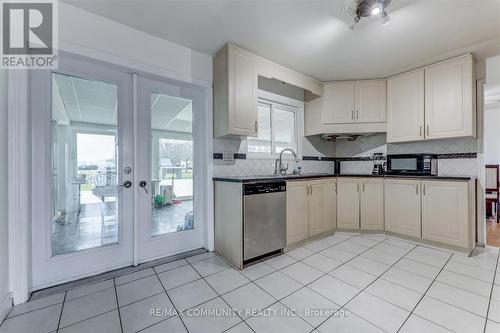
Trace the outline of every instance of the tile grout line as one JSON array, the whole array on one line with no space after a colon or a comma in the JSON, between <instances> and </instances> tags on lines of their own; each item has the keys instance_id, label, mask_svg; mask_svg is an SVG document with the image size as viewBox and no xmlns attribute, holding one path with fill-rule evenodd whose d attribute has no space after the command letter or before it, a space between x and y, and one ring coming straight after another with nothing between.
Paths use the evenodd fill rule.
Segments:
<instances>
[{"instance_id":1,"label":"tile grout line","mask_svg":"<svg viewBox=\"0 0 500 333\"><path fill-rule=\"evenodd\" d=\"M454 254L452 253L446 261L442 267L439 272L432 281L431 283L413 308L410 312L409 316L407 317L399 328L396 332L396 333L400 333L399 332L406 323L407 321L414 312L418 306L432 286L441 272L445 269L444 268L450 261ZM426 318L423 318L426 320L446 329L451 331L453 331L436 323ZM418 316L422 318L424 317Z\"/></svg>"},{"instance_id":2,"label":"tile grout line","mask_svg":"<svg viewBox=\"0 0 500 333\"><path fill-rule=\"evenodd\" d=\"M113 278L113 282L115 294L115 297L117 306L117 310L119 318L121 332L123 333L123 325L122 321L121 316L120 306L117 294L117 291L115 278Z\"/></svg>"},{"instance_id":3,"label":"tile grout line","mask_svg":"<svg viewBox=\"0 0 500 333\"><path fill-rule=\"evenodd\" d=\"M67 292L65 292L62 304L60 313L58 322L56 330L57 333L59 331L61 320L62 320L62 316L64 308L66 298L67 294Z\"/></svg>"},{"instance_id":4,"label":"tile grout line","mask_svg":"<svg viewBox=\"0 0 500 333\"><path fill-rule=\"evenodd\" d=\"M500 262L500 250L499 253L497 255L497 263L495 269L495 271L493 277L492 285L491 289L490 294L488 305L486 313L486 318L483 331L485 333L486 331L487 325L489 318L489 312L493 295L493 291L495 287L495 284L498 270L498 266Z\"/></svg>"},{"instance_id":5,"label":"tile grout line","mask_svg":"<svg viewBox=\"0 0 500 333\"><path fill-rule=\"evenodd\" d=\"M349 311L349 312L353 312L345 307L345 306L364 291L376 281L381 278L381 276L391 269L392 268L401 260L408 254L418 247L419 246L415 244L413 248L408 250L403 256L387 268L383 273L376 277L373 281L363 288L357 288L362 290L359 291L359 292L352 297L346 302L345 302L337 312L341 310L341 309L345 309ZM381 329L381 330L385 331L385 330L376 325L359 315L357 315L360 319L361 318L376 327ZM322 322L317 326L314 328L317 329L328 320L333 316L334 315L330 316ZM386 239L375 245L375 246L382 243L386 241L388 239ZM361 256L362 252L359 255L354 258ZM356 315L354 311L353 313ZM351 260L354 259L353 257ZM383 300L386 302L388 301Z\"/></svg>"}]
</instances>

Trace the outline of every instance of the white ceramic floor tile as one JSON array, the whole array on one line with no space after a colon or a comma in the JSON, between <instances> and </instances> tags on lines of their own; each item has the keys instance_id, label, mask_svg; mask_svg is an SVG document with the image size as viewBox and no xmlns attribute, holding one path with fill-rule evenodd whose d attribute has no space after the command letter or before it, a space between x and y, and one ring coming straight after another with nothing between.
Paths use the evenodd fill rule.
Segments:
<instances>
[{"instance_id":1,"label":"white ceramic floor tile","mask_svg":"<svg viewBox=\"0 0 500 333\"><path fill-rule=\"evenodd\" d=\"M489 298L484 297L443 283L435 281L426 294L428 296L439 300L476 314L485 318L488 308Z\"/></svg>"},{"instance_id":2,"label":"white ceramic floor tile","mask_svg":"<svg viewBox=\"0 0 500 333\"><path fill-rule=\"evenodd\" d=\"M193 309L187 311L182 316L184 322L187 328L190 333L220 333L238 324L241 320L228 306L220 297L197 306ZM205 311L217 311L214 313L208 313Z\"/></svg>"},{"instance_id":3,"label":"white ceramic floor tile","mask_svg":"<svg viewBox=\"0 0 500 333\"><path fill-rule=\"evenodd\" d=\"M242 322L240 323L226 331L224 332L227 333L253 333L253 332L249 326L244 322Z\"/></svg>"},{"instance_id":4,"label":"white ceramic floor tile","mask_svg":"<svg viewBox=\"0 0 500 333\"><path fill-rule=\"evenodd\" d=\"M484 327L485 319L481 317L466 311L432 298L424 296L424 297L415 310L414 313L439 325L458 333L462 332L466 333L475 332L482 332Z\"/></svg>"},{"instance_id":5,"label":"white ceramic floor tile","mask_svg":"<svg viewBox=\"0 0 500 333\"><path fill-rule=\"evenodd\" d=\"M301 262L298 262L293 264L282 269L281 272L285 274L304 285L308 284L313 281L324 275L324 273L312 267Z\"/></svg>"},{"instance_id":6,"label":"white ceramic floor tile","mask_svg":"<svg viewBox=\"0 0 500 333\"><path fill-rule=\"evenodd\" d=\"M372 247L376 245L381 242L378 240L372 239L368 237L362 236L357 236L350 238L349 241L350 242L367 247Z\"/></svg>"},{"instance_id":7,"label":"white ceramic floor tile","mask_svg":"<svg viewBox=\"0 0 500 333\"><path fill-rule=\"evenodd\" d=\"M281 302L290 309L293 309L303 319L314 327L319 325L328 318L336 313L340 307L326 298L321 296L317 293L306 287L299 290L283 299Z\"/></svg>"},{"instance_id":8,"label":"white ceramic floor tile","mask_svg":"<svg viewBox=\"0 0 500 333\"><path fill-rule=\"evenodd\" d=\"M320 254L340 262L344 263L350 260L355 257L356 257L356 254L351 252L346 251L335 248L335 246L333 246L329 248L320 252Z\"/></svg>"},{"instance_id":9,"label":"white ceramic floor tile","mask_svg":"<svg viewBox=\"0 0 500 333\"><path fill-rule=\"evenodd\" d=\"M326 273L343 264L341 262L330 258L325 256L320 253L317 253L303 260L302 261L302 262L319 270L323 272L324 273Z\"/></svg>"},{"instance_id":10,"label":"white ceramic floor tile","mask_svg":"<svg viewBox=\"0 0 500 333\"><path fill-rule=\"evenodd\" d=\"M182 311L203 303L216 297L217 295L209 285L203 280L197 280L192 282L176 288L167 291L172 301L178 310Z\"/></svg>"},{"instance_id":11,"label":"white ceramic floor tile","mask_svg":"<svg viewBox=\"0 0 500 333\"><path fill-rule=\"evenodd\" d=\"M243 269L241 272L245 276L252 281L269 274L275 271L276 269L270 266L264 262L259 262L261 263L254 264Z\"/></svg>"},{"instance_id":12,"label":"white ceramic floor tile","mask_svg":"<svg viewBox=\"0 0 500 333\"><path fill-rule=\"evenodd\" d=\"M162 294L156 295L121 308L120 309L121 318L124 332L126 333L131 332L136 332L150 326L176 314L175 310L167 295L164 293ZM151 310L153 310L153 314L151 314Z\"/></svg>"},{"instance_id":13,"label":"white ceramic floor tile","mask_svg":"<svg viewBox=\"0 0 500 333\"><path fill-rule=\"evenodd\" d=\"M192 263L209 258L215 257L216 256L214 252L206 252L197 255L186 258L186 260L190 263Z\"/></svg>"},{"instance_id":14,"label":"white ceramic floor tile","mask_svg":"<svg viewBox=\"0 0 500 333\"><path fill-rule=\"evenodd\" d=\"M66 302L65 301L60 323L60 327L62 328L104 313L117 308L115 289L111 288L106 290L84 296Z\"/></svg>"},{"instance_id":15,"label":"white ceramic floor tile","mask_svg":"<svg viewBox=\"0 0 500 333\"><path fill-rule=\"evenodd\" d=\"M396 246L403 248L407 250L411 250L417 246L418 245L413 242L407 241L397 238L393 237L389 237L388 239L384 241L384 243Z\"/></svg>"},{"instance_id":16,"label":"white ceramic floor tile","mask_svg":"<svg viewBox=\"0 0 500 333\"><path fill-rule=\"evenodd\" d=\"M162 283L164 287L168 290L179 286L196 280L201 278L197 271L189 265L183 266L159 273L158 276Z\"/></svg>"},{"instance_id":17,"label":"white ceramic floor tile","mask_svg":"<svg viewBox=\"0 0 500 333\"><path fill-rule=\"evenodd\" d=\"M492 271L456 262L448 262L444 269L446 270L461 274L477 279L490 283L492 283L495 273Z\"/></svg>"},{"instance_id":18,"label":"white ceramic floor tile","mask_svg":"<svg viewBox=\"0 0 500 333\"><path fill-rule=\"evenodd\" d=\"M160 293L165 292L157 276L153 275L142 279L127 283L116 287L116 290L118 298L118 303L120 307L124 306L129 304Z\"/></svg>"},{"instance_id":19,"label":"white ceramic floor tile","mask_svg":"<svg viewBox=\"0 0 500 333\"><path fill-rule=\"evenodd\" d=\"M360 254L368 250L370 248L369 247L361 245L355 243L350 240L346 241L333 246L332 249L340 250L353 253L356 254Z\"/></svg>"},{"instance_id":20,"label":"white ceramic floor tile","mask_svg":"<svg viewBox=\"0 0 500 333\"><path fill-rule=\"evenodd\" d=\"M344 241L352 237L353 236L339 236L336 234L334 235L333 235L323 238L322 241L327 243L331 245L334 245Z\"/></svg>"},{"instance_id":21,"label":"white ceramic floor tile","mask_svg":"<svg viewBox=\"0 0 500 333\"><path fill-rule=\"evenodd\" d=\"M414 249L406 255L407 258L426 264L440 268L442 268L450 256L450 254L446 253L441 253L437 251L420 246Z\"/></svg>"},{"instance_id":22,"label":"white ceramic floor tile","mask_svg":"<svg viewBox=\"0 0 500 333\"><path fill-rule=\"evenodd\" d=\"M411 313L365 292L362 292L347 304L345 307L357 315L390 333L396 333L410 314Z\"/></svg>"},{"instance_id":23,"label":"white ceramic floor tile","mask_svg":"<svg viewBox=\"0 0 500 333\"><path fill-rule=\"evenodd\" d=\"M269 259L265 261L265 263L277 270L281 269L294 263L298 261L297 260L285 254L283 254Z\"/></svg>"},{"instance_id":24,"label":"white ceramic floor tile","mask_svg":"<svg viewBox=\"0 0 500 333\"><path fill-rule=\"evenodd\" d=\"M239 315L244 319L254 314L254 311L258 311L264 309L277 301L274 298L262 289L255 284L251 283L230 292L222 296L222 297L233 309L237 310Z\"/></svg>"},{"instance_id":25,"label":"white ceramic floor tile","mask_svg":"<svg viewBox=\"0 0 500 333\"><path fill-rule=\"evenodd\" d=\"M215 274L211 275L206 278L206 281L215 289L218 294L223 294L239 287L250 282L250 280L246 278L243 274L234 269L228 269Z\"/></svg>"},{"instance_id":26,"label":"white ceramic floor tile","mask_svg":"<svg viewBox=\"0 0 500 333\"><path fill-rule=\"evenodd\" d=\"M325 297L337 304L341 306L348 302L352 298L361 291L361 290L343 282L333 277L327 275L307 286L312 290Z\"/></svg>"},{"instance_id":27,"label":"white ceramic floor tile","mask_svg":"<svg viewBox=\"0 0 500 333\"><path fill-rule=\"evenodd\" d=\"M460 274L445 270L444 270L437 276L436 280L440 282L460 288L488 298L490 297L491 289L491 283L489 283L479 280Z\"/></svg>"},{"instance_id":28,"label":"white ceramic floor tile","mask_svg":"<svg viewBox=\"0 0 500 333\"><path fill-rule=\"evenodd\" d=\"M386 253L397 255L400 257L406 255L410 250L406 248L404 248L394 245L385 242L381 242L372 248Z\"/></svg>"},{"instance_id":29,"label":"white ceramic floor tile","mask_svg":"<svg viewBox=\"0 0 500 333\"><path fill-rule=\"evenodd\" d=\"M304 247L305 247L315 252L319 252L331 246L329 243L321 240L318 240L311 242L304 245Z\"/></svg>"},{"instance_id":30,"label":"white ceramic floor tile","mask_svg":"<svg viewBox=\"0 0 500 333\"><path fill-rule=\"evenodd\" d=\"M486 329L485 328L485 333L500 333L500 323L495 322L490 320L487 320Z\"/></svg>"},{"instance_id":31,"label":"white ceramic floor tile","mask_svg":"<svg viewBox=\"0 0 500 333\"><path fill-rule=\"evenodd\" d=\"M179 259L181 260L178 260L167 263L160 265L154 267L154 270L158 273L159 273L176 268L183 266L188 264L187 260L183 259Z\"/></svg>"},{"instance_id":32,"label":"white ceramic floor tile","mask_svg":"<svg viewBox=\"0 0 500 333\"><path fill-rule=\"evenodd\" d=\"M450 333L453 332L449 330L429 321L414 314L412 314L408 319L399 332L402 333Z\"/></svg>"},{"instance_id":33,"label":"white ceramic floor tile","mask_svg":"<svg viewBox=\"0 0 500 333\"><path fill-rule=\"evenodd\" d=\"M441 268L425 264L420 262L405 258L403 258L393 266L395 267L430 279L434 279L438 275L441 270Z\"/></svg>"},{"instance_id":34,"label":"white ceramic floor tile","mask_svg":"<svg viewBox=\"0 0 500 333\"><path fill-rule=\"evenodd\" d=\"M390 268L390 266L370 259L360 256L349 261L347 264L348 265L368 273L374 275L378 276L382 274Z\"/></svg>"},{"instance_id":35,"label":"white ceramic floor tile","mask_svg":"<svg viewBox=\"0 0 500 333\"><path fill-rule=\"evenodd\" d=\"M115 278L115 283L117 286L126 283L136 280L151 276L155 274L154 270L151 268L147 268L149 269L145 269L132 273L131 273Z\"/></svg>"},{"instance_id":36,"label":"white ceramic floor tile","mask_svg":"<svg viewBox=\"0 0 500 333\"><path fill-rule=\"evenodd\" d=\"M22 314L36 310L49 306L57 304L62 303L64 299L64 293L57 294L45 297L17 305L12 309L8 315L9 318Z\"/></svg>"},{"instance_id":37,"label":"white ceramic floor tile","mask_svg":"<svg viewBox=\"0 0 500 333\"><path fill-rule=\"evenodd\" d=\"M315 254L315 251L313 251L305 247L300 247L293 250L286 252L287 255L297 260L301 260L314 254Z\"/></svg>"},{"instance_id":38,"label":"white ceramic floor tile","mask_svg":"<svg viewBox=\"0 0 500 333\"><path fill-rule=\"evenodd\" d=\"M66 300L70 300L83 296L114 287L114 284L113 279L109 279L104 281L88 285L87 285L68 291L66 296Z\"/></svg>"},{"instance_id":39,"label":"white ceramic floor tile","mask_svg":"<svg viewBox=\"0 0 500 333\"><path fill-rule=\"evenodd\" d=\"M119 317L118 310L114 310L90 319L78 323L59 330L60 333L85 333L92 332L121 333L122 331Z\"/></svg>"},{"instance_id":40,"label":"white ceramic floor tile","mask_svg":"<svg viewBox=\"0 0 500 333\"><path fill-rule=\"evenodd\" d=\"M246 320L247 324L257 333L270 332L305 333L314 330L308 323L299 317L289 315L289 310L279 303L277 303L268 308L268 312L273 314L268 316L264 315L257 315Z\"/></svg>"},{"instance_id":41,"label":"white ceramic floor tile","mask_svg":"<svg viewBox=\"0 0 500 333\"><path fill-rule=\"evenodd\" d=\"M278 300L292 293L302 287L300 283L292 279L286 275L278 271L259 279L254 282L262 288L272 296Z\"/></svg>"},{"instance_id":42,"label":"white ceramic floor tile","mask_svg":"<svg viewBox=\"0 0 500 333\"><path fill-rule=\"evenodd\" d=\"M493 288L491 298L490 306L489 310L488 319L496 321L498 323L500 323L500 286L495 285Z\"/></svg>"},{"instance_id":43,"label":"white ceramic floor tile","mask_svg":"<svg viewBox=\"0 0 500 333\"><path fill-rule=\"evenodd\" d=\"M359 289L363 289L375 280L377 277L348 265L344 265L335 269L328 274L332 276Z\"/></svg>"},{"instance_id":44,"label":"white ceramic floor tile","mask_svg":"<svg viewBox=\"0 0 500 333\"><path fill-rule=\"evenodd\" d=\"M428 288L431 284L432 280L423 277L403 270L398 269L393 267L381 276L381 278L423 294Z\"/></svg>"},{"instance_id":45,"label":"white ceramic floor tile","mask_svg":"<svg viewBox=\"0 0 500 333\"><path fill-rule=\"evenodd\" d=\"M149 327L141 331L141 333L167 333L165 332L172 333L187 333L187 331L184 326L182 322L178 316L175 316L164 320L159 323Z\"/></svg>"},{"instance_id":46,"label":"white ceramic floor tile","mask_svg":"<svg viewBox=\"0 0 500 333\"><path fill-rule=\"evenodd\" d=\"M383 330L377 327L365 320L359 317L352 313L346 311L345 315L335 315L331 317L318 328L319 331L323 333L385 333ZM340 310L341 313L344 310Z\"/></svg>"},{"instance_id":47,"label":"white ceramic floor tile","mask_svg":"<svg viewBox=\"0 0 500 333\"><path fill-rule=\"evenodd\" d=\"M396 263L402 256L400 255L392 254L382 251L374 249L370 249L362 254L363 257L368 258L375 261L383 263L390 266Z\"/></svg>"},{"instance_id":48,"label":"white ceramic floor tile","mask_svg":"<svg viewBox=\"0 0 500 333\"><path fill-rule=\"evenodd\" d=\"M479 255L469 257L465 255L456 254L451 258L450 262L456 262L492 271L495 271L496 265L496 259L497 255L489 253L477 254Z\"/></svg>"},{"instance_id":49,"label":"white ceramic floor tile","mask_svg":"<svg viewBox=\"0 0 500 333\"><path fill-rule=\"evenodd\" d=\"M57 329L59 318L61 311L62 303L58 304L10 318L5 320L0 327L0 333L46 333L54 331Z\"/></svg>"},{"instance_id":50,"label":"white ceramic floor tile","mask_svg":"<svg viewBox=\"0 0 500 333\"><path fill-rule=\"evenodd\" d=\"M422 297L424 295L403 287L383 279L378 279L367 288L366 291L367 292L385 300L404 309L408 311L412 311Z\"/></svg>"},{"instance_id":51,"label":"white ceramic floor tile","mask_svg":"<svg viewBox=\"0 0 500 333\"><path fill-rule=\"evenodd\" d=\"M500 285L500 264L498 268L497 266L497 272L495 276L494 283L496 285Z\"/></svg>"},{"instance_id":52,"label":"white ceramic floor tile","mask_svg":"<svg viewBox=\"0 0 500 333\"><path fill-rule=\"evenodd\" d=\"M216 256L203 259L204 260L197 261L191 264L198 273L204 277L224 270L230 268L230 265L221 258Z\"/></svg>"}]
</instances>

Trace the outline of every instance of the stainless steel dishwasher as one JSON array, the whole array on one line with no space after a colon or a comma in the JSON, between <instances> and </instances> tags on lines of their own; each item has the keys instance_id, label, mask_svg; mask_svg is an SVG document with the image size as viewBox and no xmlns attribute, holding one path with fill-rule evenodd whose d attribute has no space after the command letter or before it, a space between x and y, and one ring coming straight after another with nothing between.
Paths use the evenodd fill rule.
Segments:
<instances>
[{"instance_id":1,"label":"stainless steel dishwasher","mask_svg":"<svg viewBox=\"0 0 500 333\"><path fill-rule=\"evenodd\" d=\"M268 254L279 252L286 246L286 185L285 181L276 181L274 182L268 182L244 184L243 193L243 259L244 263L252 259L258 258Z\"/></svg>"}]
</instances>

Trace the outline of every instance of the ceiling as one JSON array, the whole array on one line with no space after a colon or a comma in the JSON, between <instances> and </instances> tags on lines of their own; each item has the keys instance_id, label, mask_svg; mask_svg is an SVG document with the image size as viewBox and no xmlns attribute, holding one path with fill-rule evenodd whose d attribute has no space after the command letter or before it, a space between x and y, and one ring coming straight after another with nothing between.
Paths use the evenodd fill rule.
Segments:
<instances>
[{"instance_id":1,"label":"ceiling","mask_svg":"<svg viewBox=\"0 0 500 333\"><path fill-rule=\"evenodd\" d=\"M88 80L61 74L54 74L53 89L53 117L61 124L67 125L75 122L92 124L117 126L117 85L92 80ZM152 129L173 132L192 133L192 101L176 97L158 94L151 94L151 117Z\"/></svg>"},{"instance_id":2,"label":"ceiling","mask_svg":"<svg viewBox=\"0 0 500 333\"><path fill-rule=\"evenodd\" d=\"M223 1L207 0L199 1L123 0L62 0L76 6L204 53L214 55L226 42L232 42L273 61L322 81L350 79L382 78L471 51L478 61L500 53L500 0L393 0L388 10L393 22L386 26L380 26L376 18L363 19L353 31L349 27L352 20L343 10L346 4L345 0L335 0Z\"/></svg>"}]
</instances>

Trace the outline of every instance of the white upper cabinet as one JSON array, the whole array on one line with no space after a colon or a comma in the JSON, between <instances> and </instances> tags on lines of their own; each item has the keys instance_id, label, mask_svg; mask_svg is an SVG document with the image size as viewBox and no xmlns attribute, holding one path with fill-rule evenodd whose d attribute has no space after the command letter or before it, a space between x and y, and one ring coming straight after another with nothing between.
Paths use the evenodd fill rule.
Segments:
<instances>
[{"instance_id":1,"label":"white upper cabinet","mask_svg":"<svg viewBox=\"0 0 500 333\"><path fill-rule=\"evenodd\" d=\"M249 55L230 45L228 45L219 52L214 60L214 136L218 137L230 135L245 136L257 136L258 125L257 96L257 88L258 76L256 71L254 59Z\"/></svg>"},{"instance_id":2,"label":"white upper cabinet","mask_svg":"<svg viewBox=\"0 0 500 333\"><path fill-rule=\"evenodd\" d=\"M471 136L475 136L474 75L474 63L471 54L425 68L425 103L426 139L432 139Z\"/></svg>"},{"instance_id":3,"label":"white upper cabinet","mask_svg":"<svg viewBox=\"0 0 500 333\"><path fill-rule=\"evenodd\" d=\"M371 80L369 81L361 81L355 82L355 121L358 123L365 123L386 122L386 80Z\"/></svg>"},{"instance_id":4,"label":"white upper cabinet","mask_svg":"<svg viewBox=\"0 0 500 333\"><path fill-rule=\"evenodd\" d=\"M323 90L323 115L322 119L323 123L355 123L355 114L354 110L355 106L354 102L355 86L353 82L347 82L345 83L342 82L338 83L325 83Z\"/></svg>"},{"instance_id":5,"label":"white upper cabinet","mask_svg":"<svg viewBox=\"0 0 500 333\"><path fill-rule=\"evenodd\" d=\"M423 140L424 136L424 69L400 75L387 80L387 142L399 142Z\"/></svg>"}]
</instances>

